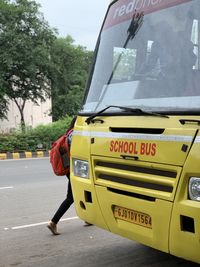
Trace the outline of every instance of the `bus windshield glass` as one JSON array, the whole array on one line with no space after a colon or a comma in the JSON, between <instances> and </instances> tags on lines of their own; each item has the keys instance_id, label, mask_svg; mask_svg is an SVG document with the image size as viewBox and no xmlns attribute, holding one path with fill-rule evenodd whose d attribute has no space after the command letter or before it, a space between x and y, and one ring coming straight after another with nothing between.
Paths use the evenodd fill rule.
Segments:
<instances>
[{"instance_id":1,"label":"bus windshield glass","mask_svg":"<svg viewBox=\"0 0 200 267\"><path fill-rule=\"evenodd\" d=\"M175 115L179 112L200 112L200 63L199 59L200 27L199 23L200 19L200 0L117 0L110 6L100 34L95 60L87 88L84 102L81 113L94 113L111 105L138 108L149 111L162 112L174 112Z\"/></svg>"}]
</instances>

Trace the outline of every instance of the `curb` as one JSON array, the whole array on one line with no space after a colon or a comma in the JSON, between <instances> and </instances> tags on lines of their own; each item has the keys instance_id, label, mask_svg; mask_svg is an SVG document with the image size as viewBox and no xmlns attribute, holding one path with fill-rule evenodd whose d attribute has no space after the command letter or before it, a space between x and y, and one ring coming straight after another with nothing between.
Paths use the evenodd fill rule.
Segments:
<instances>
[{"instance_id":1,"label":"curb","mask_svg":"<svg viewBox=\"0 0 200 267\"><path fill-rule=\"evenodd\" d=\"M13 159L30 158L36 158L45 157L49 157L49 152L51 151L42 151L30 152L26 151L28 152L16 152L12 153L10 152L4 153L0 153L0 160Z\"/></svg>"}]
</instances>

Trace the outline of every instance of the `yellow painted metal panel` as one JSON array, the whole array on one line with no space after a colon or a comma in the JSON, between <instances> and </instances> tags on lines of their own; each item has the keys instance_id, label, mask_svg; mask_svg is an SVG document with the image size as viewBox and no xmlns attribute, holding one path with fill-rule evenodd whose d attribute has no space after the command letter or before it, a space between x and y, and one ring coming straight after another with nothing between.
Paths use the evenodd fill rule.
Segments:
<instances>
[{"instance_id":1,"label":"yellow painted metal panel","mask_svg":"<svg viewBox=\"0 0 200 267\"><path fill-rule=\"evenodd\" d=\"M106 118L104 124L100 125L99 124L91 125L91 138L94 138L94 142L91 147L91 154L119 158L123 155L124 156L136 157L138 159L142 161L163 163L164 164L183 165L184 162L189 152L189 150L196 132L196 128L187 128L183 129L179 123L173 119L168 120L166 124L162 126L160 119L156 118L147 121L145 117L139 119L135 118L131 125L130 122L127 118L123 118L123 125L120 121L120 116L115 118ZM143 134L142 131L144 124L146 129L159 129L163 130L163 134ZM124 133L120 132L115 132L116 127L120 129L132 128L141 129L141 133L132 133L126 132ZM187 147L186 151L182 150L183 145Z\"/></svg>"},{"instance_id":2,"label":"yellow painted metal panel","mask_svg":"<svg viewBox=\"0 0 200 267\"><path fill-rule=\"evenodd\" d=\"M173 255L187 259L193 261L200 263L200 219L200 202L189 200L188 193L188 182L190 177L200 177L200 153L199 155L200 147L200 142L195 142L191 150L190 155L185 164L179 184L174 205L171 224L170 239L170 251ZM196 137L199 138L200 134Z\"/></svg>"},{"instance_id":3,"label":"yellow painted metal panel","mask_svg":"<svg viewBox=\"0 0 200 267\"><path fill-rule=\"evenodd\" d=\"M181 125L179 121L180 117L173 117L169 119L153 119L146 121L138 117L131 118L131 124L137 128L164 128L164 139L155 141L158 148L158 154L154 157L142 155L139 159L125 159L121 157L119 153L114 154L109 151L110 139L114 137L107 137L111 132L111 127L131 127L130 122L130 118L124 116L122 121L120 117L103 117L104 123L94 123L87 125L84 117L79 117L77 123L75 131L79 132L73 138L71 154L72 158L88 160L90 168L90 179L82 179L74 176L73 171L71 175L76 209L79 217L96 225L112 232L152 247L192 261L200 262L200 255L199 257L200 245L199 239L200 233L200 223L199 219L200 209L200 203L188 200L188 189L187 185L190 176L200 176L199 156L200 146L200 136L194 139L198 129L198 125ZM117 206L136 211L142 214L148 214L152 219L152 229L137 224L114 217L114 207ZM181 216L190 217L194 222L194 232L181 227ZM142 183L152 184L156 187L159 185L166 187L172 188L172 192L166 192L156 189L142 187ZM84 192L89 192L93 200L88 202ZM141 183L140 185L131 184L133 180ZM130 139L124 138L120 138L116 140L128 141ZM167 140L168 136L173 136L173 140ZM183 144L187 149L183 149ZM139 142L143 142L142 138Z\"/></svg>"},{"instance_id":4,"label":"yellow painted metal panel","mask_svg":"<svg viewBox=\"0 0 200 267\"><path fill-rule=\"evenodd\" d=\"M97 200L95 189L90 180L83 179L75 177L73 177L73 173L72 172L71 176L73 195L75 203L75 208L78 216L83 220L89 222L98 226L101 228L108 230L108 228L105 222L98 204L98 198ZM91 200L88 201L87 198L86 193L92 194L91 195Z\"/></svg>"},{"instance_id":5,"label":"yellow painted metal panel","mask_svg":"<svg viewBox=\"0 0 200 267\"><path fill-rule=\"evenodd\" d=\"M172 203L160 200L151 201L140 199L136 197L126 196L122 194L109 191L106 187L97 186L96 189L98 198L102 212L110 231L128 238L158 249L163 251L168 252L168 233L169 229L170 217L172 207ZM113 207L116 205L130 209L143 213L150 215L152 219L152 229L146 228L142 226L121 220L114 217L113 212Z\"/></svg>"}]
</instances>

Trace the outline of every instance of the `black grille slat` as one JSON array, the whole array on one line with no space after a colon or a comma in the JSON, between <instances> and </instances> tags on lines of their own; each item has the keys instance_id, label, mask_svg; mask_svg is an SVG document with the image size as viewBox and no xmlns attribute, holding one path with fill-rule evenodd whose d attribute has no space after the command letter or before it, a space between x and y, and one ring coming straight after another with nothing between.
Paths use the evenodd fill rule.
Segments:
<instances>
[{"instance_id":1,"label":"black grille slat","mask_svg":"<svg viewBox=\"0 0 200 267\"><path fill-rule=\"evenodd\" d=\"M106 167L115 169L124 170L141 173L149 174L153 175L166 177L171 178L176 178L177 174L176 172L172 171L168 171L157 169L150 168L137 166L130 165L126 165L118 163L104 162L98 161L96 164L96 166Z\"/></svg>"},{"instance_id":2,"label":"black grille slat","mask_svg":"<svg viewBox=\"0 0 200 267\"><path fill-rule=\"evenodd\" d=\"M150 183L142 181L134 180L126 179L128 178L114 176L103 174L99 174L99 178L102 179L109 181L116 182L122 184L124 184L139 187L143 188L157 190L157 191L170 192L170 194L173 190L173 187L171 186Z\"/></svg>"},{"instance_id":3,"label":"black grille slat","mask_svg":"<svg viewBox=\"0 0 200 267\"><path fill-rule=\"evenodd\" d=\"M157 200L155 199L157 198L148 196L135 193L126 191L113 188L108 187L107 190L116 194L123 195L124 197L124 195L136 198L141 199L152 202L154 202Z\"/></svg>"}]
</instances>

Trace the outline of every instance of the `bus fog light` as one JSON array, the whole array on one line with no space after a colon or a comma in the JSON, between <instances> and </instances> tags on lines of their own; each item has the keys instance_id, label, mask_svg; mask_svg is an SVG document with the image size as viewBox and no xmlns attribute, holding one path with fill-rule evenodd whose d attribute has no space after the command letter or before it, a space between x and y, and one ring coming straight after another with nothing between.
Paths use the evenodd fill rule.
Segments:
<instances>
[{"instance_id":1,"label":"bus fog light","mask_svg":"<svg viewBox=\"0 0 200 267\"><path fill-rule=\"evenodd\" d=\"M89 178L89 165L87 161L85 161L77 159L74 159L72 160L73 164L73 169L74 175L82 178Z\"/></svg>"},{"instance_id":2,"label":"bus fog light","mask_svg":"<svg viewBox=\"0 0 200 267\"><path fill-rule=\"evenodd\" d=\"M191 177L189 181L189 196L191 200L193 200L200 201L200 178L195 177Z\"/></svg>"}]
</instances>

